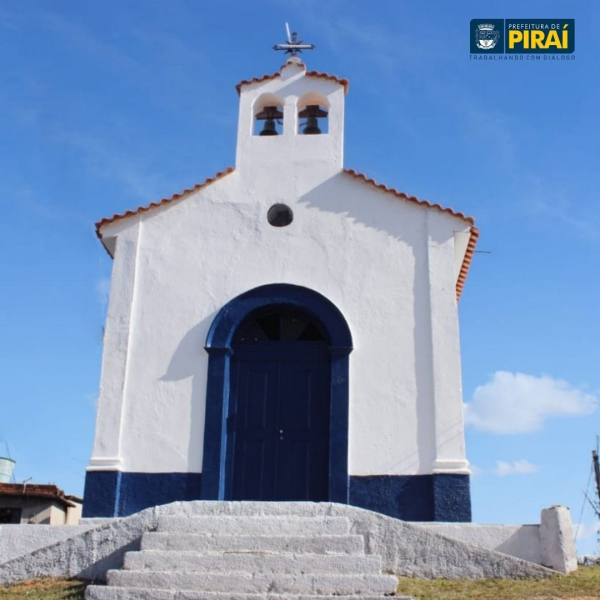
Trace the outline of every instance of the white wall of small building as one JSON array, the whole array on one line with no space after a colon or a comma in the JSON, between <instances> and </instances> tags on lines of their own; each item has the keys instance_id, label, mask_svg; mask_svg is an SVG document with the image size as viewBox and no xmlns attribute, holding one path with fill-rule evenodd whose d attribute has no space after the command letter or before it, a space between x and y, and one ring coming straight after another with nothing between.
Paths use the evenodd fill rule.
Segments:
<instances>
[{"instance_id":1,"label":"white wall of small building","mask_svg":"<svg viewBox=\"0 0 600 600\"><path fill-rule=\"evenodd\" d=\"M234 297L260 285L282 283L304 286L322 294L337 306L349 324L355 346L350 358L349 474L354 475L391 474L468 473L464 447L457 310L455 294L457 248L468 237L469 225L460 218L406 201L342 173L343 113L343 87L336 82L306 77L292 64L286 77L242 87L236 171L184 199L103 227L104 239L117 238L106 332L95 445L90 469L142 472L201 472L208 356L203 348L209 328L217 312ZM295 106L304 91L313 89L327 97L330 107L329 134L319 136L296 135ZM252 106L265 93L279 94L284 100L284 134L276 137L251 136ZM292 207L294 223L277 229L268 224L266 214L272 204L282 202Z\"/></svg>"},{"instance_id":2,"label":"white wall of small building","mask_svg":"<svg viewBox=\"0 0 600 600\"><path fill-rule=\"evenodd\" d=\"M65 524L68 525L78 525L80 520L82 516L82 504L78 502L73 502L74 506L67 508L67 512Z\"/></svg>"},{"instance_id":3,"label":"white wall of small building","mask_svg":"<svg viewBox=\"0 0 600 600\"><path fill-rule=\"evenodd\" d=\"M45 498L14 496L16 497L3 497L1 502L3 508L16 508L21 510L20 524L28 524L63 525L67 523L67 509L62 502L51 500Z\"/></svg>"}]
</instances>

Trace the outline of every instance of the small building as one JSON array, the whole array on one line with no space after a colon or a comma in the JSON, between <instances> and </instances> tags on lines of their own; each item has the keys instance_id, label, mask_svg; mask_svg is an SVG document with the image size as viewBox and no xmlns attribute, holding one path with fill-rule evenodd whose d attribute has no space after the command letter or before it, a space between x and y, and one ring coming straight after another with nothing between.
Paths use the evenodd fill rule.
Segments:
<instances>
[{"instance_id":1,"label":"small building","mask_svg":"<svg viewBox=\"0 0 600 600\"><path fill-rule=\"evenodd\" d=\"M32 524L55 525L77 525L81 516L83 499L67 494L55 485L47 484L32 484L0 483L0 524Z\"/></svg>"},{"instance_id":2,"label":"small building","mask_svg":"<svg viewBox=\"0 0 600 600\"><path fill-rule=\"evenodd\" d=\"M457 306L478 236L472 217L405 194L343 165L344 106L348 80L310 70L294 56L276 73L242 81L237 87L240 100L235 166L171 197L99 221L96 234L114 261L106 328L94 447L86 475L84 517L114 517L177 500L213 500L330 501L355 505L409 521L471 521L469 467L465 454Z\"/></svg>"}]
</instances>

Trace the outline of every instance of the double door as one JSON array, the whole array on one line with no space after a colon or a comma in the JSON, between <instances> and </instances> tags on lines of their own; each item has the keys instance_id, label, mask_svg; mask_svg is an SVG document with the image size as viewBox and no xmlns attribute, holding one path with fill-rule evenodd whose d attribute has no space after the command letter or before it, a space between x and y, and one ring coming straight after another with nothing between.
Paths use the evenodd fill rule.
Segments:
<instances>
[{"instance_id":1,"label":"double door","mask_svg":"<svg viewBox=\"0 0 600 600\"><path fill-rule=\"evenodd\" d=\"M259 500L290 501L294 500L323 501L328 500L330 410L330 360L325 343L279 343L236 348L232 362L232 406L227 425L228 437L230 497L235 500Z\"/></svg>"}]
</instances>

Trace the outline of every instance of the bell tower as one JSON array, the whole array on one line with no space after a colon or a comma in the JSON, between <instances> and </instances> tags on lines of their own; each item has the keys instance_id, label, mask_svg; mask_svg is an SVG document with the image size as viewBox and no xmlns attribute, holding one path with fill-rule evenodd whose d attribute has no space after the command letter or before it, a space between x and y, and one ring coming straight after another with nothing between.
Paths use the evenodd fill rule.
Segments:
<instances>
[{"instance_id":1,"label":"bell tower","mask_svg":"<svg viewBox=\"0 0 600 600\"><path fill-rule=\"evenodd\" d=\"M348 81L328 74L308 70L298 56L290 56L278 72L240 82L236 87L240 96L238 130L236 152L236 170L248 175L259 170L281 173L291 168L297 176L307 171L325 178L332 176L343 169L344 100L348 89Z\"/></svg>"}]
</instances>

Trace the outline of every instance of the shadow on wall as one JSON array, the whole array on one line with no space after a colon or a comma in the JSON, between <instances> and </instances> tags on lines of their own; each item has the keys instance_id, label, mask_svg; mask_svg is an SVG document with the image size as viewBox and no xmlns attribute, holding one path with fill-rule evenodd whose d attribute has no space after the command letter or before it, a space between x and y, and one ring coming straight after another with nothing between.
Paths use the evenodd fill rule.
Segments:
<instances>
[{"instance_id":1,"label":"shadow on wall","mask_svg":"<svg viewBox=\"0 0 600 600\"><path fill-rule=\"evenodd\" d=\"M538 564L542 564L542 559L540 551L540 537L539 526L535 525L523 525L515 530L513 534L499 545L494 548L496 551L515 556Z\"/></svg>"},{"instance_id":2,"label":"shadow on wall","mask_svg":"<svg viewBox=\"0 0 600 600\"><path fill-rule=\"evenodd\" d=\"M414 455L418 455L419 469L423 474L429 472L435 457L434 392L431 374L433 369L432 340L429 292L428 229L427 214L430 209L411 204L393 195L374 188L370 184L362 183L349 174L339 173L311 190L301 197L301 202L310 207L348 216L356 222L404 242L409 248L414 261L413 300L414 330L405 332L414 342L417 425L417 447L411 454L389 465L389 472L404 471L402 462L411 462Z\"/></svg>"},{"instance_id":3,"label":"shadow on wall","mask_svg":"<svg viewBox=\"0 0 600 600\"><path fill-rule=\"evenodd\" d=\"M166 504L176 501L198 500L201 496L201 475L198 468L194 473L189 467L185 472L152 473L138 472L119 473L115 472L106 473L90 482L86 482L86 495L103 500L96 506L90 516L127 516L149 507ZM204 349L207 332L214 317L214 313L195 325L184 335L172 356L165 374L157 380L161 382L178 382L191 377L191 396L188 402L189 411L187 415L181 415L181 421L189 430L189 442L187 450L187 463L193 467L202 463L202 435L204 430L205 410L204 402L206 382L207 361L208 357ZM107 492L108 488L116 491L112 498Z\"/></svg>"},{"instance_id":4,"label":"shadow on wall","mask_svg":"<svg viewBox=\"0 0 600 600\"><path fill-rule=\"evenodd\" d=\"M361 181L349 174L340 172L302 195L299 200L308 206L329 212L348 216L356 222L379 231L383 231L394 238L405 242L413 248L419 243L427 229L426 215L428 209L410 203ZM404 217L410 214L410 224Z\"/></svg>"},{"instance_id":5,"label":"shadow on wall","mask_svg":"<svg viewBox=\"0 0 600 600\"><path fill-rule=\"evenodd\" d=\"M202 455L203 449L202 440L205 424L205 413L206 381L208 366L208 355L204 348L209 329L218 311L214 311L189 330L183 337L172 356L166 372L159 380L166 382L176 382L192 377L192 389L189 408L189 417L188 421L189 429L188 464L202 463Z\"/></svg>"}]
</instances>

